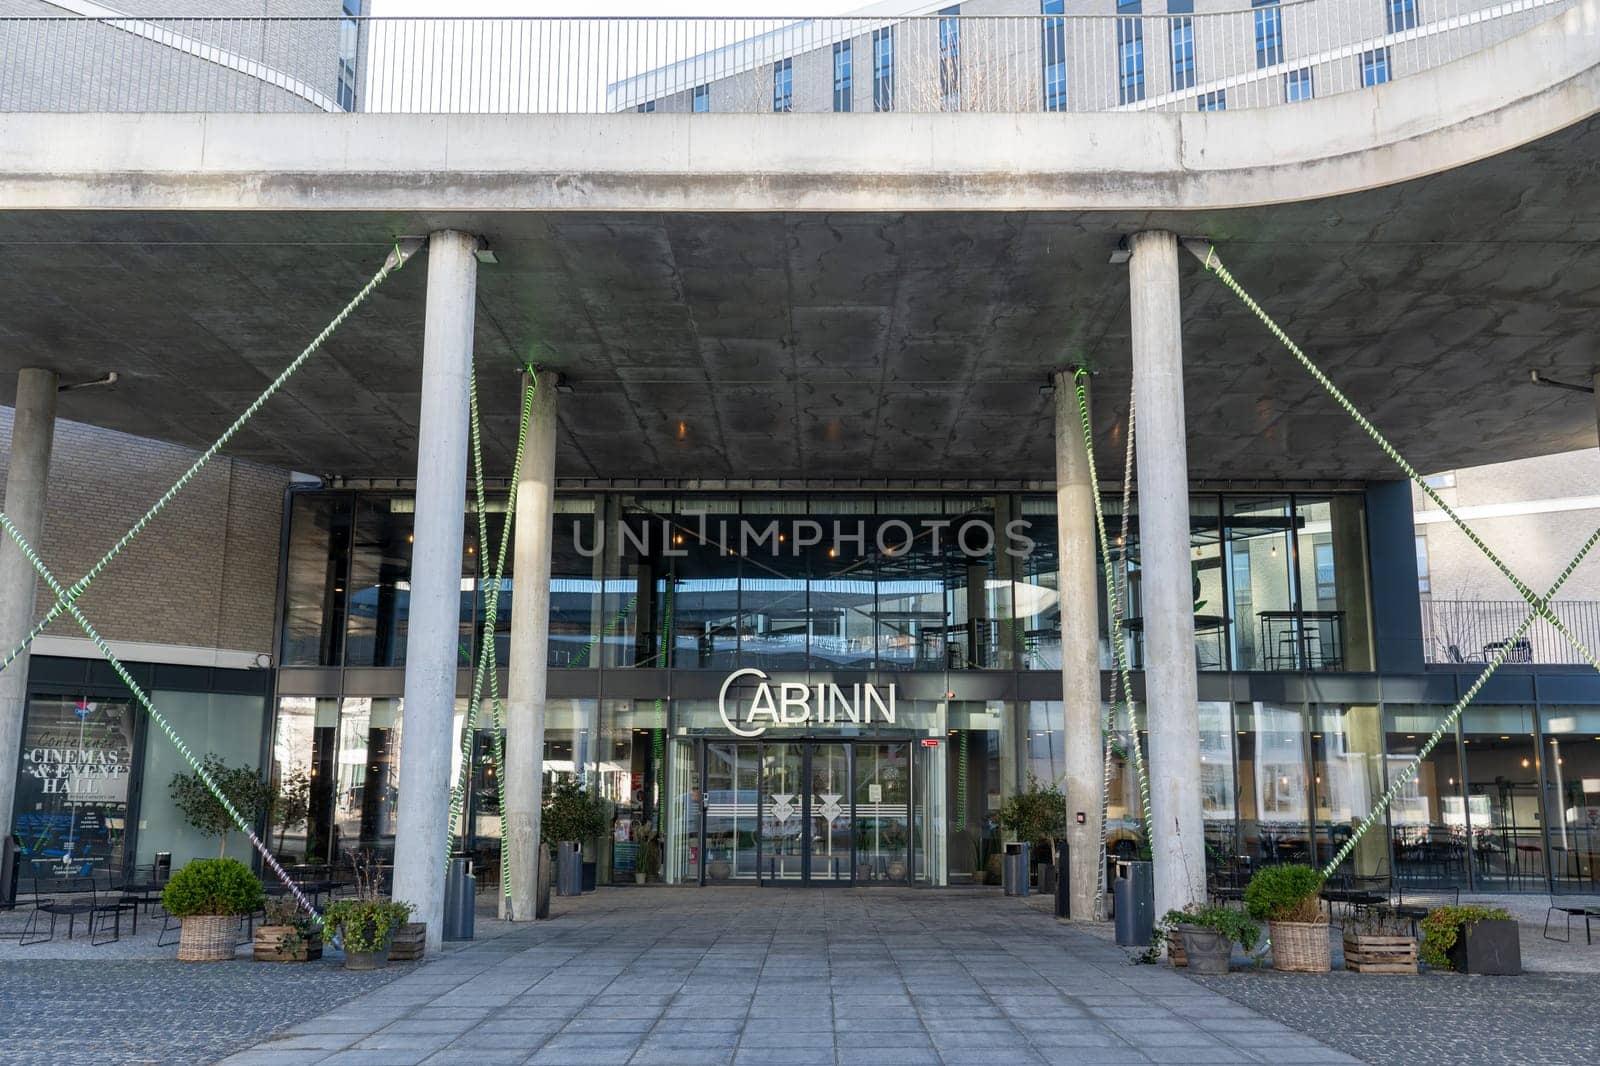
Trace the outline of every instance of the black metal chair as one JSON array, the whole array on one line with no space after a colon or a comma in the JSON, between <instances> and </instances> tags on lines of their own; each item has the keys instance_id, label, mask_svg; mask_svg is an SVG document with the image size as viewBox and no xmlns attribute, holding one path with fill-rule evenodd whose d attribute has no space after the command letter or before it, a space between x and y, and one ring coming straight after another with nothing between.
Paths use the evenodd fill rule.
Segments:
<instances>
[{"instance_id":1,"label":"black metal chair","mask_svg":"<svg viewBox=\"0 0 1600 1066\"><path fill-rule=\"evenodd\" d=\"M1571 941L1571 923L1574 918L1583 918L1587 945L1593 945L1591 922L1600 918L1600 896L1591 894L1583 895L1570 895L1552 891L1542 935L1547 939L1566 943ZM1557 912L1564 915L1564 937L1558 938L1551 935L1551 919Z\"/></svg>"},{"instance_id":2,"label":"black metal chair","mask_svg":"<svg viewBox=\"0 0 1600 1066\"><path fill-rule=\"evenodd\" d=\"M1413 937L1417 935L1419 923L1431 910L1443 906L1453 906L1459 903L1460 891L1459 887L1422 891L1417 891L1406 894L1397 893L1393 900L1389 905L1389 909L1395 916L1409 921Z\"/></svg>"},{"instance_id":3,"label":"black metal chair","mask_svg":"<svg viewBox=\"0 0 1600 1066\"><path fill-rule=\"evenodd\" d=\"M91 922L91 942L94 938L92 921L98 907L93 878L75 874L68 875L41 873L36 866L33 881L34 910L19 940L19 946L28 946L53 940L58 918L65 917L68 921L67 939L72 939L78 917L82 916ZM38 935L40 926L47 917L48 921L44 935Z\"/></svg>"}]
</instances>

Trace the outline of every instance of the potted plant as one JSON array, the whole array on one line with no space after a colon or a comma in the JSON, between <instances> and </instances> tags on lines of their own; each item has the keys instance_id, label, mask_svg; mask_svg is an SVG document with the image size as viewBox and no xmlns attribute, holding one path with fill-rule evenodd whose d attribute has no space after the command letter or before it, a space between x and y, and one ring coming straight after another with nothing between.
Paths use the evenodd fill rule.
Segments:
<instances>
[{"instance_id":1,"label":"potted plant","mask_svg":"<svg viewBox=\"0 0 1600 1066\"><path fill-rule=\"evenodd\" d=\"M1189 910L1168 912L1182 915L1182 924L1176 926L1182 938L1188 967L1192 972L1202 974L1227 974L1234 944L1238 943L1248 951L1253 948L1259 935L1259 926L1246 914L1233 908L1218 906L1204 906Z\"/></svg>"},{"instance_id":2,"label":"potted plant","mask_svg":"<svg viewBox=\"0 0 1600 1066\"><path fill-rule=\"evenodd\" d=\"M1298 972L1328 972L1331 968L1331 950L1328 920L1321 908L1320 895L1325 880L1320 872L1304 865L1287 864L1262 868L1251 879L1244 892L1245 908L1253 919L1268 922L1274 968L1281 971Z\"/></svg>"},{"instance_id":3,"label":"potted plant","mask_svg":"<svg viewBox=\"0 0 1600 1066\"><path fill-rule=\"evenodd\" d=\"M1416 938L1408 933L1406 923L1381 907L1371 907L1345 921L1342 936L1345 967L1348 971L1363 973L1414 974L1418 972L1418 944Z\"/></svg>"},{"instance_id":4,"label":"potted plant","mask_svg":"<svg viewBox=\"0 0 1600 1066\"><path fill-rule=\"evenodd\" d=\"M1504 909L1469 905L1448 905L1432 909L1421 922L1423 937L1420 952L1421 960L1432 967L1476 974L1511 975L1521 974L1518 924Z\"/></svg>"},{"instance_id":5,"label":"potted plant","mask_svg":"<svg viewBox=\"0 0 1600 1066\"><path fill-rule=\"evenodd\" d=\"M225 857L229 832L237 829L232 816L198 773L176 773L170 782L171 799L191 826L203 835L220 837L219 857ZM231 767L216 754L208 754L202 764L207 775L226 796L240 814L252 822L260 818L271 802L271 789L261 779L257 770L248 766Z\"/></svg>"},{"instance_id":6,"label":"potted plant","mask_svg":"<svg viewBox=\"0 0 1600 1066\"><path fill-rule=\"evenodd\" d=\"M271 962L304 962L320 959L322 954L322 931L315 921L301 910L295 901L286 899L273 899L266 902L264 922L255 929L253 941L253 956L256 961Z\"/></svg>"},{"instance_id":7,"label":"potted plant","mask_svg":"<svg viewBox=\"0 0 1600 1066\"><path fill-rule=\"evenodd\" d=\"M1156 931L1160 940L1164 940L1168 956L1174 967L1186 967L1187 963L1181 931L1203 907L1198 903L1191 903L1180 909L1169 910L1157 924Z\"/></svg>"},{"instance_id":8,"label":"potted plant","mask_svg":"<svg viewBox=\"0 0 1600 1066\"><path fill-rule=\"evenodd\" d=\"M558 774L546 798L541 815L541 836L553 849L564 843L573 843L581 848L606 831L608 824L608 817L604 801L590 795L574 774ZM588 875L580 870L581 875L587 880ZM562 882L558 871L558 885Z\"/></svg>"},{"instance_id":9,"label":"potted plant","mask_svg":"<svg viewBox=\"0 0 1600 1066\"><path fill-rule=\"evenodd\" d=\"M264 897L261 883L246 865L236 860L220 859L194 860L172 875L163 889L162 903L167 912L181 922L178 959L182 961L225 961L233 958L240 918L262 906Z\"/></svg>"},{"instance_id":10,"label":"potted plant","mask_svg":"<svg viewBox=\"0 0 1600 1066\"><path fill-rule=\"evenodd\" d=\"M638 848L635 861L635 879L637 884L644 884L659 877L661 866L661 837L653 822L645 822L639 830L637 840Z\"/></svg>"},{"instance_id":11,"label":"potted plant","mask_svg":"<svg viewBox=\"0 0 1600 1066\"><path fill-rule=\"evenodd\" d=\"M345 955L344 968L350 970L373 970L387 967L393 936L413 911L411 905L402 901L359 897L333 901L325 911L325 923L330 935L337 937Z\"/></svg>"},{"instance_id":12,"label":"potted plant","mask_svg":"<svg viewBox=\"0 0 1600 1066\"><path fill-rule=\"evenodd\" d=\"M1033 845L1044 843L1049 845L1050 863L1040 863L1040 889L1045 890L1048 883L1053 884L1057 840L1066 833L1066 800L1061 790L1053 785L1045 787L1030 773L1027 789L1007 799L999 811L999 823L1015 840Z\"/></svg>"}]
</instances>

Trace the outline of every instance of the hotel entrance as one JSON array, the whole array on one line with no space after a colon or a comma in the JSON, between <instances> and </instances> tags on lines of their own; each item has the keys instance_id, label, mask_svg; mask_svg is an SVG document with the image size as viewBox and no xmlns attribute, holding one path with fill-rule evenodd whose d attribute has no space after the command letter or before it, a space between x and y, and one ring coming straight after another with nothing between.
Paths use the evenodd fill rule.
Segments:
<instances>
[{"instance_id":1,"label":"hotel entrance","mask_svg":"<svg viewBox=\"0 0 1600 1066\"><path fill-rule=\"evenodd\" d=\"M822 740L726 741L706 739L697 744L704 799L684 812L691 821L699 809L699 881L703 884L728 883L820 885L907 884L915 880L919 853L912 740Z\"/></svg>"}]
</instances>

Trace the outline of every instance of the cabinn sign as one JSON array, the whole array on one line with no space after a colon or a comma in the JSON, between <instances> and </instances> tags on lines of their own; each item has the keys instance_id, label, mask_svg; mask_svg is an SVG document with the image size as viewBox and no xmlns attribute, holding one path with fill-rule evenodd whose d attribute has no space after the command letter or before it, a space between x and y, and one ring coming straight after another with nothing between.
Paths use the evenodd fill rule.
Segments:
<instances>
[{"instance_id":1,"label":"cabinn sign","mask_svg":"<svg viewBox=\"0 0 1600 1066\"><path fill-rule=\"evenodd\" d=\"M829 683L772 682L764 672L755 668L744 668L731 673L721 685L718 703L721 718L731 732L742 737L758 737L769 727L815 725L870 725L875 718L892 726L896 720L896 693L894 684L857 683L846 687ZM741 715L737 697L730 707L729 692L741 679L752 678L757 682L753 696Z\"/></svg>"}]
</instances>

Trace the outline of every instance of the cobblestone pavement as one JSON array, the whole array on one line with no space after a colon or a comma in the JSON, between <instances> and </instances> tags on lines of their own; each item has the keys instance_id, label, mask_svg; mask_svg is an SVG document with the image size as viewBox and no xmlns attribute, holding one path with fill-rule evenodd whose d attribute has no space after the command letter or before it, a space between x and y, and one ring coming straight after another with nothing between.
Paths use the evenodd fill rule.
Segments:
<instances>
[{"instance_id":1,"label":"cobblestone pavement","mask_svg":"<svg viewBox=\"0 0 1600 1066\"><path fill-rule=\"evenodd\" d=\"M1089 1063L1353 1063L1357 1061L1165 968L1131 965L1128 952L990 890L660 889L607 889L576 901L564 915L440 957L387 985L224 1060L228 1066L452 1063L633 1064L802 1066Z\"/></svg>"},{"instance_id":2,"label":"cobblestone pavement","mask_svg":"<svg viewBox=\"0 0 1600 1066\"><path fill-rule=\"evenodd\" d=\"M1454 1066L1517 1064L1521 1066L1575 1066L1600 1062L1600 976L1589 974L1526 973L1519 977L1488 977L1433 973L1410 976L1365 975L1341 971L1324 974L1283 974L1265 971L1193 978L1195 982L1299 1031L1316 1033L1322 1041L1371 1063L1448 1063Z\"/></svg>"},{"instance_id":3,"label":"cobblestone pavement","mask_svg":"<svg viewBox=\"0 0 1600 1066\"><path fill-rule=\"evenodd\" d=\"M60 1066L64 1063L123 1064L208 1063L290 1024L327 1011L329 1007L401 977L416 966L371 973L345 973L331 960L301 965L256 964L245 959L224 963L190 964L167 960L103 960L21 959L9 954L0 965L0 1060L9 1066Z\"/></svg>"}]
</instances>

